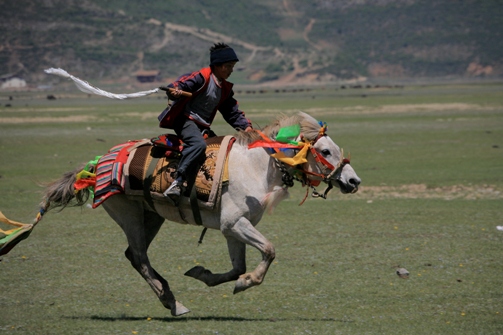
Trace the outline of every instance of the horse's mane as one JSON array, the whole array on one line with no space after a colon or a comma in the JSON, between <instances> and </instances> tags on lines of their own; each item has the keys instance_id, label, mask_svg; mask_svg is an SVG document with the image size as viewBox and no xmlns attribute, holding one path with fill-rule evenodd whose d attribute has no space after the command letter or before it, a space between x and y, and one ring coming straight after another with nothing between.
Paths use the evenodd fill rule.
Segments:
<instances>
[{"instance_id":1,"label":"horse's mane","mask_svg":"<svg viewBox=\"0 0 503 335\"><path fill-rule=\"evenodd\" d=\"M272 139L275 139L280 128L299 124L304 138L310 141L314 140L319 135L320 126L317 120L305 113L299 112L297 115L289 116L282 114L275 119L272 124L266 126L262 131L267 136ZM241 131L236 136L239 144L247 145L261 138L260 134L256 131L248 132Z\"/></svg>"}]
</instances>

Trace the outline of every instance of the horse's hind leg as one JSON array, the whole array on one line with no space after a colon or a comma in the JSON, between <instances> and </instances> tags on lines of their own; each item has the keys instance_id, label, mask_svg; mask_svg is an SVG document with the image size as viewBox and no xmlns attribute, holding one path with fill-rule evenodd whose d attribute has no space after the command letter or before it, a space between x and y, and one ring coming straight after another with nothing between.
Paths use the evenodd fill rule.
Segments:
<instances>
[{"instance_id":1,"label":"horse's hind leg","mask_svg":"<svg viewBox=\"0 0 503 335\"><path fill-rule=\"evenodd\" d=\"M108 214L120 225L126 235L129 245L125 253L126 256L133 266L147 282L158 297L161 302L166 308L170 309L173 316L178 316L190 312L189 310L180 303L176 301L174 296L169 287L168 282L153 269L147 255L147 250L150 244L158 232L164 220L162 217L155 213L145 210L142 203L128 200L124 195L115 195L108 199L103 205Z\"/></svg>"},{"instance_id":2,"label":"horse's hind leg","mask_svg":"<svg viewBox=\"0 0 503 335\"><path fill-rule=\"evenodd\" d=\"M166 308L170 309L173 316L179 316L189 312L191 312L180 303L176 301L169 287L168 283L155 269L151 267L147 256L146 261L154 275L145 277L143 272L147 269L138 261L130 245L125 252L126 258L130 261L133 267L142 275L152 288L159 298L161 302ZM150 244L157 234L165 219L161 217L158 214L144 210L144 224L146 251ZM160 283L161 290L159 293L159 287L158 283ZM152 276L154 280L149 280Z\"/></svg>"}]
</instances>

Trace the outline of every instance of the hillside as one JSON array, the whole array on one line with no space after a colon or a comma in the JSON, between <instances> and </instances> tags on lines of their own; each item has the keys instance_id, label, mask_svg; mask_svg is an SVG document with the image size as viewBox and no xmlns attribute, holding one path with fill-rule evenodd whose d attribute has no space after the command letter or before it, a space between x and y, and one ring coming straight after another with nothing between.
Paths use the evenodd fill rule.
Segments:
<instances>
[{"instance_id":1,"label":"hillside","mask_svg":"<svg viewBox=\"0 0 503 335\"><path fill-rule=\"evenodd\" d=\"M503 73L503 1L444 0L440 1L405 0L315 0L311 1L291 0L276 1L258 0L241 0L187 1L179 3L164 1L148 2L133 0L79 0L47 0L36 2L25 0L4 0L0 5L0 75L17 74L33 84L48 80L42 69L49 67L61 67L76 75L87 79L100 80L129 81L134 72L140 70L160 70L162 78L167 79L208 64L208 49L213 42L224 41L235 48L241 60L232 78L235 83L305 83L357 79L433 77L501 77Z\"/></svg>"}]
</instances>

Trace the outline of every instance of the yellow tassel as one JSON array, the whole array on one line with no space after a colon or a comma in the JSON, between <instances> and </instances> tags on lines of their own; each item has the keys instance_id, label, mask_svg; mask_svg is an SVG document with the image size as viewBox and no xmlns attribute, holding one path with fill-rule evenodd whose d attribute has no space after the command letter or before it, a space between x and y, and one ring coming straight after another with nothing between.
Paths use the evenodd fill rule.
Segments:
<instances>
[{"instance_id":1,"label":"yellow tassel","mask_svg":"<svg viewBox=\"0 0 503 335\"><path fill-rule=\"evenodd\" d=\"M307 150L309 149L309 145L304 145L304 147L293 157L288 157L282 152L278 152L274 154L270 155L273 157L286 164L291 166L295 166L307 162L306 155L307 157Z\"/></svg>"}]
</instances>

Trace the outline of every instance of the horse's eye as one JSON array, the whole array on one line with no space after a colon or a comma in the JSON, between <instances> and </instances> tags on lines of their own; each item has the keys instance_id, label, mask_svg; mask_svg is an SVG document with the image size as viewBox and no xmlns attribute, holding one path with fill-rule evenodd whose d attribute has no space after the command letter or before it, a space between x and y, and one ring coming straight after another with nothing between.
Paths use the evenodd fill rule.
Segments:
<instances>
[{"instance_id":1,"label":"horse's eye","mask_svg":"<svg viewBox=\"0 0 503 335\"><path fill-rule=\"evenodd\" d=\"M327 149L325 149L321 151L322 155L325 157L330 156L331 154L329 150Z\"/></svg>"}]
</instances>

